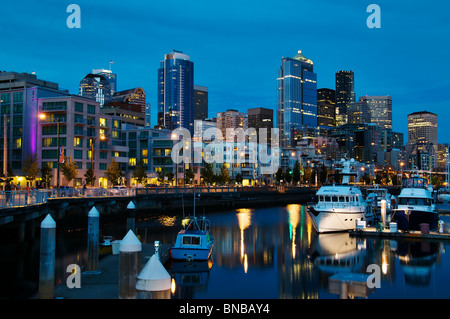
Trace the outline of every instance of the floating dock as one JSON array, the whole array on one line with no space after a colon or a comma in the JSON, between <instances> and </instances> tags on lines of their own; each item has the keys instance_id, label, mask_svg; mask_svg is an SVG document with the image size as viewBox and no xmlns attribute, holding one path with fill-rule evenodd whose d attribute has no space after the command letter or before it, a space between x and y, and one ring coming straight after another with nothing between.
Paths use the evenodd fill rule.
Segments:
<instances>
[{"instance_id":1,"label":"floating dock","mask_svg":"<svg viewBox=\"0 0 450 319\"><path fill-rule=\"evenodd\" d=\"M350 235L356 237L370 237L398 239L418 239L441 240L450 240L450 233L440 233L436 231L431 231L427 233L423 233L420 231L407 231L409 232L401 231L396 231L394 232L389 229L385 229L381 231L376 229L375 227L367 227L364 229L359 229L350 231Z\"/></svg>"}]
</instances>

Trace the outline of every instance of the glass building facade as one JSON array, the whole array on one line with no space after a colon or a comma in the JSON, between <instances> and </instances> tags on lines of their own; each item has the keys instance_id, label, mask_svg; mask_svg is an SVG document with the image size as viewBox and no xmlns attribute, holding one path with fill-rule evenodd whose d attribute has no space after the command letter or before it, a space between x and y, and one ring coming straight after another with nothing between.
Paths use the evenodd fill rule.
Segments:
<instances>
[{"instance_id":1,"label":"glass building facade","mask_svg":"<svg viewBox=\"0 0 450 319\"><path fill-rule=\"evenodd\" d=\"M338 71L335 76L336 94L336 125L342 125L348 123L347 108L349 103L352 103L356 101L356 97L354 87L354 71Z\"/></svg>"},{"instance_id":2,"label":"glass building facade","mask_svg":"<svg viewBox=\"0 0 450 319\"><path fill-rule=\"evenodd\" d=\"M277 80L277 125L280 130L280 142L283 147L292 146L296 143L292 137L292 131L299 127L304 126L314 127L317 126L317 75L313 70L313 62L302 55L300 50L294 58L282 58L282 65L278 71Z\"/></svg>"},{"instance_id":3,"label":"glass building facade","mask_svg":"<svg viewBox=\"0 0 450 319\"><path fill-rule=\"evenodd\" d=\"M91 74L86 75L84 79L80 81L79 88L79 95L93 99L100 103L100 106L103 106L107 100L109 100L111 96L111 88L109 80L104 76L100 74L95 74L89 73Z\"/></svg>"},{"instance_id":4,"label":"glass building facade","mask_svg":"<svg viewBox=\"0 0 450 319\"><path fill-rule=\"evenodd\" d=\"M192 135L194 120L194 68L193 63L188 55L176 51L165 55L165 59L160 62L160 67L158 70L158 126L171 130L181 127L188 129Z\"/></svg>"}]
</instances>

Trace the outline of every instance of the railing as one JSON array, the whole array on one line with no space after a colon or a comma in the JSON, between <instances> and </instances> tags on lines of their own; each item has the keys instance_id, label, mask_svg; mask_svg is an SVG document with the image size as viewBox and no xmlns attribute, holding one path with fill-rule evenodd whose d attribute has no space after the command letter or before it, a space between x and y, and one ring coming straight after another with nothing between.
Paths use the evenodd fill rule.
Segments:
<instances>
[{"instance_id":1,"label":"railing","mask_svg":"<svg viewBox=\"0 0 450 319\"><path fill-rule=\"evenodd\" d=\"M161 194L184 194L203 193L223 193L246 192L275 192L282 193L290 191L297 189L301 189L301 187L289 186L284 186L281 192L279 186L213 186L189 187L168 187L160 186L158 187L136 188L136 195Z\"/></svg>"},{"instance_id":2,"label":"railing","mask_svg":"<svg viewBox=\"0 0 450 319\"><path fill-rule=\"evenodd\" d=\"M103 188L89 188L83 189L75 188L71 188L69 189L51 189L47 190L49 198L80 198L103 197L119 197L136 196L136 188L111 188L107 189Z\"/></svg>"},{"instance_id":3,"label":"railing","mask_svg":"<svg viewBox=\"0 0 450 319\"><path fill-rule=\"evenodd\" d=\"M236 186L214 186L192 187L168 187L160 186L158 187L136 188L92 188L82 189L78 188L58 189L28 190L0 191L0 209L5 208L11 208L45 204L48 199L75 198L91 198L114 197L133 197L137 195L160 194L179 194L208 193L220 193L225 194L239 192L256 192L261 193L265 192L270 193L280 192L280 187L274 186L246 186L242 187ZM289 186L283 188L283 192L290 191L296 189L300 189L300 187Z\"/></svg>"},{"instance_id":4,"label":"railing","mask_svg":"<svg viewBox=\"0 0 450 319\"><path fill-rule=\"evenodd\" d=\"M16 190L14 191L0 191L0 208L10 208L30 206L43 204L47 202L48 194L47 190Z\"/></svg>"}]
</instances>

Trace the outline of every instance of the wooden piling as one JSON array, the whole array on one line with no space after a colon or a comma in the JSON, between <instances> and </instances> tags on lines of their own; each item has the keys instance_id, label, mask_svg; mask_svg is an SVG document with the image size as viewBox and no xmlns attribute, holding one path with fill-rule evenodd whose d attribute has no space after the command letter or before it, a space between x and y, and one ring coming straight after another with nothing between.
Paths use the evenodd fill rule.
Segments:
<instances>
[{"instance_id":1,"label":"wooden piling","mask_svg":"<svg viewBox=\"0 0 450 319\"><path fill-rule=\"evenodd\" d=\"M49 213L46 218L42 221L41 226L40 251L40 259L39 282L39 299L54 299L55 272L55 260L56 238L56 223L53 219Z\"/></svg>"}]
</instances>

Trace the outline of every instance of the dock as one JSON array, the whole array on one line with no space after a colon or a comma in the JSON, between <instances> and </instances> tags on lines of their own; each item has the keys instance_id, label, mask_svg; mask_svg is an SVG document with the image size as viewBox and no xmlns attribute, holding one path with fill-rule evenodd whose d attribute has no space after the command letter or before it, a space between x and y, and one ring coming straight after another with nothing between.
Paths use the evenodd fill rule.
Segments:
<instances>
[{"instance_id":1,"label":"dock","mask_svg":"<svg viewBox=\"0 0 450 319\"><path fill-rule=\"evenodd\" d=\"M392 239L418 239L441 240L450 240L450 233L440 233L436 231L431 231L427 233L421 233L421 231L399 231L393 232L389 229L378 230L374 227L367 227L364 229L359 229L350 231L350 235L356 237L370 237Z\"/></svg>"},{"instance_id":2,"label":"dock","mask_svg":"<svg viewBox=\"0 0 450 319\"><path fill-rule=\"evenodd\" d=\"M67 285L65 280L55 286L54 295L55 299L119 299L119 255L109 254L99 260L99 273L91 273L81 270L81 288L69 288ZM154 244L142 244L142 252L141 256L142 262L142 269L155 252ZM162 265L170 259L169 252L172 245L168 244L162 244L158 251ZM68 272L67 277L70 275Z\"/></svg>"}]
</instances>

